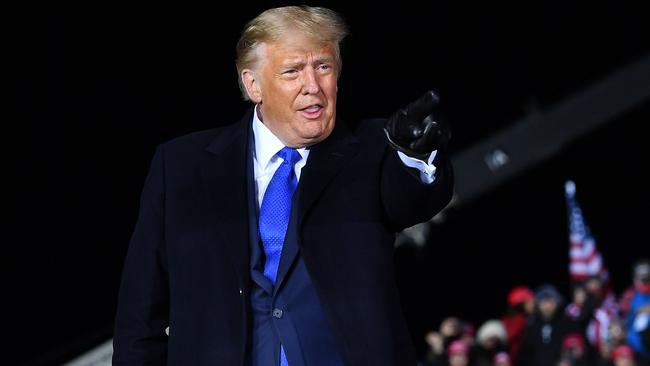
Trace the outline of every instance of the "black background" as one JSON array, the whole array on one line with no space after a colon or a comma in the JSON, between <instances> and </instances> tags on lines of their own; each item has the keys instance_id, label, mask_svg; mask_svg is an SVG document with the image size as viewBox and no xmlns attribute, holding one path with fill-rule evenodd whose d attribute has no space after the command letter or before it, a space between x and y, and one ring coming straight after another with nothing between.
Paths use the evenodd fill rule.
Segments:
<instances>
[{"instance_id":1,"label":"black background","mask_svg":"<svg viewBox=\"0 0 650 366\"><path fill-rule=\"evenodd\" d=\"M15 171L8 176L18 187L7 191L11 209L5 253L7 320L11 345L3 358L9 363L56 364L110 337L122 263L137 214L139 193L155 146L173 137L237 121L248 106L240 97L234 63L234 47L244 23L266 8L285 3L262 2L241 4L188 15L170 9L164 14L115 8L58 10L45 16L30 9L17 10L11 20L7 51L12 87L12 112L5 122L5 157ZM332 1L316 3L340 11L352 29L343 46L344 68L339 84L339 115L345 119L386 116L430 88L437 90L455 132L450 152L457 153L537 109L543 110L649 52L647 13L622 3L527 2L516 6L465 2L389 3ZM431 243L424 248L401 247L396 250L399 283L406 317L419 351L423 349L422 335L447 315L456 315L478 323L501 314L509 288L520 283L533 287L549 281L568 294L568 238L563 188L565 179L576 180L579 201L611 273L615 291L620 292L629 284L631 263L649 255L647 233L648 177L647 146L650 103L633 109L564 149L562 153L449 214L446 222L433 228Z\"/></svg>"}]
</instances>

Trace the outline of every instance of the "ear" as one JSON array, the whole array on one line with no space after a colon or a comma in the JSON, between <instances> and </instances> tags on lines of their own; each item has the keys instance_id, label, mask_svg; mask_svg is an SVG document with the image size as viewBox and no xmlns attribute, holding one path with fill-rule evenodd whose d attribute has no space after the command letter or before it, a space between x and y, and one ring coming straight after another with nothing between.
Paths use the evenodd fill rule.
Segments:
<instances>
[{"instance_id":1,"label":"ear","mask_svg":"<svg viewBox=\"0 0 650 366\"><path fill-rule=\"evenodd\" d=\"M253 70L249 69L243 69L240 76L243 84L251 101L257 104L262 103L262 96L259 81L256 74Z\"/></svg>"}]
</instances>

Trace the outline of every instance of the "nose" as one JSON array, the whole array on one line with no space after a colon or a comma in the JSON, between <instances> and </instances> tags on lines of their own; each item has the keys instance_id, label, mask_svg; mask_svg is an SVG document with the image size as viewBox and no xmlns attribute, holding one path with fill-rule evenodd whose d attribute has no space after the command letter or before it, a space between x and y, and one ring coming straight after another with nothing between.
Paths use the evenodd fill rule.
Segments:
<instances>
[{"instance_id":1,"label":"nose","mask_svg":"<svg viewBox=\"0 0 650 366\"><path fill-rule=\"evenodd\" d=\"M302 94L305 95L316 94L320 92L320 87L318 78L315 69L312 67L307 67L303 69L303 81Z\"/></svg>"}]
</instances>

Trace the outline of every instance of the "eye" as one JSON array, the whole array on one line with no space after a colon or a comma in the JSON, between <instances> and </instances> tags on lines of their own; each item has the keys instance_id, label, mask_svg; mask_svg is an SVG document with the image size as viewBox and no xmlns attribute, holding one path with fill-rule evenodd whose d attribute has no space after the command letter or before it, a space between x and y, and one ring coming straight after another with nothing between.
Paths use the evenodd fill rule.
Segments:
<instances>
[{"instance_id":1,"label":"eye","mask_svg":"<svg viewBox=\"0 0 650 366\"><path fill-rule=\"evenodd\" d=\"M318 70L321 71L330 71L332 67L328 64L323 63L318 66Z\"/></svg>"},{"instance_id":2,"label":"eye","mask_svg":"<svg viewBox=\"0 0 650 366\"><path fill-rule=\"evenodd\" d=\"M297 74L298 70L294 69L288 69L284 71L283 70L282 75L291 76Z\"/></svg>"}]
</instances>

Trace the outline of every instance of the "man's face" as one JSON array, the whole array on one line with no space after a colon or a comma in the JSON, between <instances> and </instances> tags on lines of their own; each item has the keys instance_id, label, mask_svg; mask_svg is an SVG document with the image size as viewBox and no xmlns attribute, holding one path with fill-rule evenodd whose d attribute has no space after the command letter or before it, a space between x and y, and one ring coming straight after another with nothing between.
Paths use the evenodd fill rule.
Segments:
<instances>
[{"instance_id":1,"label":"man's face","mask_svg":"<svg viewBox=\"0 0 650 366\"><path fill-rule=\"evenodd\" d=\"M468 358L466 355L462 354L457 354L453 355L449 355L449 362L450 366L467 366L468 364Z\"/></svg>"},{"instance_id":2,"label":"man's face","mask_svg":"<svg viewBox=\"0 0 650 366\"><path fill-rule=\"evenodd\" d=\"M539 305L539 308L540 312L545 319L549 319L553 317L557 308L557 301L551 298L545 298L540 301L538 307Z\"/></svg>"},{"instance_id":3,"label":"man's face","mask_svg":"<svg viewBox=\"0 0 650 366\"><path fill-rule=\"evenodd\" d=\"M603 292L603 285L602 280L594 278L593 278L589 280L588 280L585 286L587 291L592 294L598 298L602 298Z\"/></svg>"},{"instance_id":4,"label":"man's face","mask_svg":"<svg viewBox=\"0 0 650 366\"><path fill-rule=\"evenodd\" d=\"M614 362L615 366L634 366L635 364L634 360L631 358L622 358L618 359Z\"/></svg>"},{"instance_id":5,"label":"man's face","mask_svg":"<svg viewBox=\"0 0 650 366\"><path fill-rule=\"evenodd\" d=\"M292 147L304 147L320 142L329 136L335 126L338 69L336 63L334 46L320 43L297 32L290 32L279 41L260 44L259 54L260 62L255 70L243 70L242 77L252 100L260 106L259 110L263 123L286 145Z\"/></svg>"},{"instance_id":6,"label":"man's face","mask_svg":"<svg viewBox=\"0 0 650 366\"><path fill-rule=\"evenodd\" d=\"M574 289L573 298L574 302L579 305L583 305L585 303L587 295L585 289L582 287L577 287Z\"/></svg>"}]
</instances>

